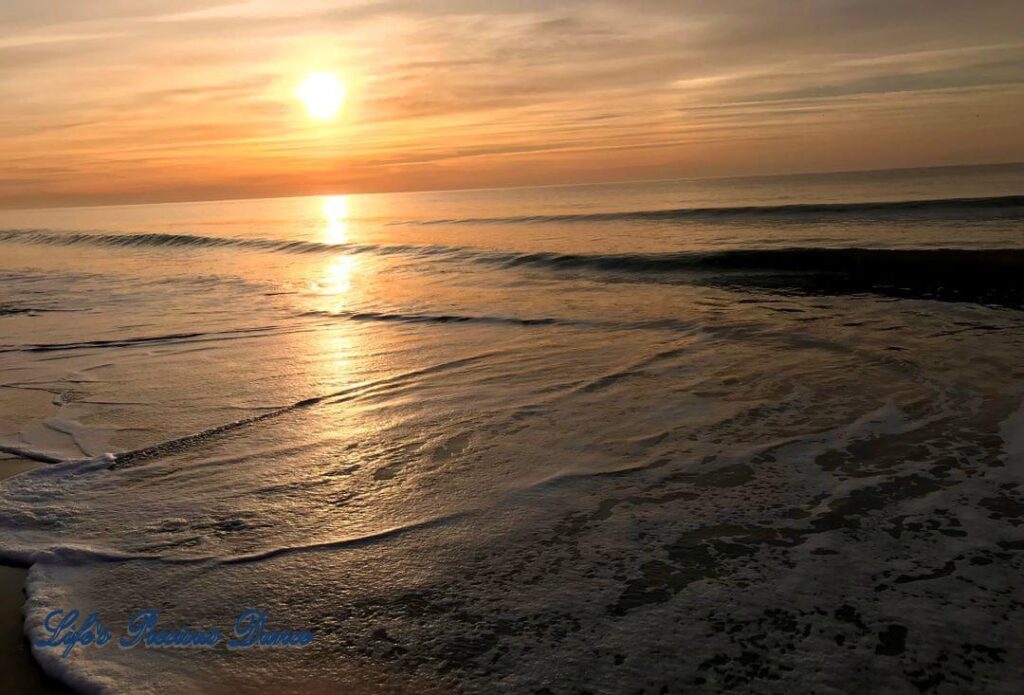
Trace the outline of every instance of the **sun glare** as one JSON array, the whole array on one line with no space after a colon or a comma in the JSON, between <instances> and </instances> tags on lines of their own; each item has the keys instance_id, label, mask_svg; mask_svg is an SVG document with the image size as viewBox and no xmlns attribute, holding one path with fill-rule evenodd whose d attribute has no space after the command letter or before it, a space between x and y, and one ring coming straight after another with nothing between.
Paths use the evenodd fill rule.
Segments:
<instances>
[{"instance_id":1,"label":"sun glare","mask_svg":"<svg viewBox=\"0 0 1024 695\"><path fill-rule=\"evenodd\" d=\"M327 244L342 244L347 242L347 225L346 221L348 214L347 198L343 196L328 196L323 199L323 215L326 221L325 240Z\"/></svg>"},{"instance_id":2,"label":"sun glare","mask_svg":"<svg viewBox=\"0 0 1024 695\"><path fill-rule=\"evenodd\" d=\"M320 120L327 120L335 116L340 108L346 96L346 91L344 85L333 73L325 72L315 72L308 75L297 90L297 95L311 116Z\"/></svg>"}]
</instances>

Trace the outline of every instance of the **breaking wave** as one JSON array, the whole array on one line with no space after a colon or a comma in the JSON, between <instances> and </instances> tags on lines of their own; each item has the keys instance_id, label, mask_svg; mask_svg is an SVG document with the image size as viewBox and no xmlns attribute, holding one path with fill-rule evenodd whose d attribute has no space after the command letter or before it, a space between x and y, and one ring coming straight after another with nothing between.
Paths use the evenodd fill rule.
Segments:
<instances>
[{"instance_id":1,"label":"breaking wave","mask_svg":"<svg viewBox=\"0 0 1024 695\"><path fill-rule=\"evenodd\" d=\"M597 254L512 251L438 245L327 244L309 241L286 241L263 238L229 238L159 233L137 234L66 233L38 230L0 230L0 240L42 244L150 247L236 248L285 253L342 253L408 257L428 261L483 264L503 268L535 268L555 272L564 271L615 274L619 280L646 282L686 282L828 294L862 292L953 301L973 301L1017 307L1024 305L1024 286L1018 281L1024 268L1024 248L992 248L984 249L942 248L912 249L811 247L757 248L659 253ZM980 204L990 199L963 199L959 205ZM436 317L432 320L453 321L458 317ZM1024 201L1024 197L1013 197L1008 200ZM367 314L366 319L382 318Z\"/></svg>"}]
</instances>

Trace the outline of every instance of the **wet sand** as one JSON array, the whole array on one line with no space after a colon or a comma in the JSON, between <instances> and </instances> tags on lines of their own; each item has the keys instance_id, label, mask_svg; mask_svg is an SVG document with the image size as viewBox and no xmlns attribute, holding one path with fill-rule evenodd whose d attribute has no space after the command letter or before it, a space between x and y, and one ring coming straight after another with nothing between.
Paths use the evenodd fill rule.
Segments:
<instances>
[{"instance_id":1,"label":"wet sand","mask_svg":"<svg viewBox=\"0 0 1024 695\"><path fill-rule=\"evenodd\" d=\"M46 675L32 657L28 641L23 632L22 607L25 601L24 588L27 569L0 564L0 692L21 695L67 693L72 692ZM36 462L14 458L0 458L0 480L39 466Z\"/></svg>"}]
</instances>

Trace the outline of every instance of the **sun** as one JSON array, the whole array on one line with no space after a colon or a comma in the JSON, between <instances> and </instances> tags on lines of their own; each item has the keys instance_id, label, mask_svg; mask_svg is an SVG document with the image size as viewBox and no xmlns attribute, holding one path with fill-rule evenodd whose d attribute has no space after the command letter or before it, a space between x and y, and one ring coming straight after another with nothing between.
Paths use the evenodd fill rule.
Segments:
<instances>
[{"instance_id":1,"label":"sun","mask_svg":"<svg viewBox=\"0 0 1024 695\"><path fill-rule=\"evenodd\" d=\"M346 91L344 85L332 72L313 72L306 76L297 91L297 96L302 102L311 116L320 120L327 120L335 116L340 108L346 96Z\"/></svg>"}]
</instances>

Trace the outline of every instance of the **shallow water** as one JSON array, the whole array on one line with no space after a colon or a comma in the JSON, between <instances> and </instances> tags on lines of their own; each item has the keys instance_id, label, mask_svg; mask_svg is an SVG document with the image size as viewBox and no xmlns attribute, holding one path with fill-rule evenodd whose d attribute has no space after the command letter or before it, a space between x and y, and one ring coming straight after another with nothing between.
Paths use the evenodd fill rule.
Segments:
<instances>
[{"instance_id":1,"label":"shallow water","mask_svg":"<svg viewBox=\"0 0 1024 695\"><path fill-rule=\"evenodd\" d=\"M116 632L138 608L159 608L168 626L229 626L244 607L269 609L274 627L314 630L317 639L306 649L255 652L76 649L67 660L37 649L43 667L81 690L228 689L513 692L767 690L917 692L937 688L1016 693L1024 673L1021 645L1024 385L1021 271L1024 267L1024 167L1004 166L864 174L4 212L0 216L0 449L50 463L0 483L0 555L31 566L27 618L32 635L52 607L97 610Z\"/></svg>"}]
</instances>

